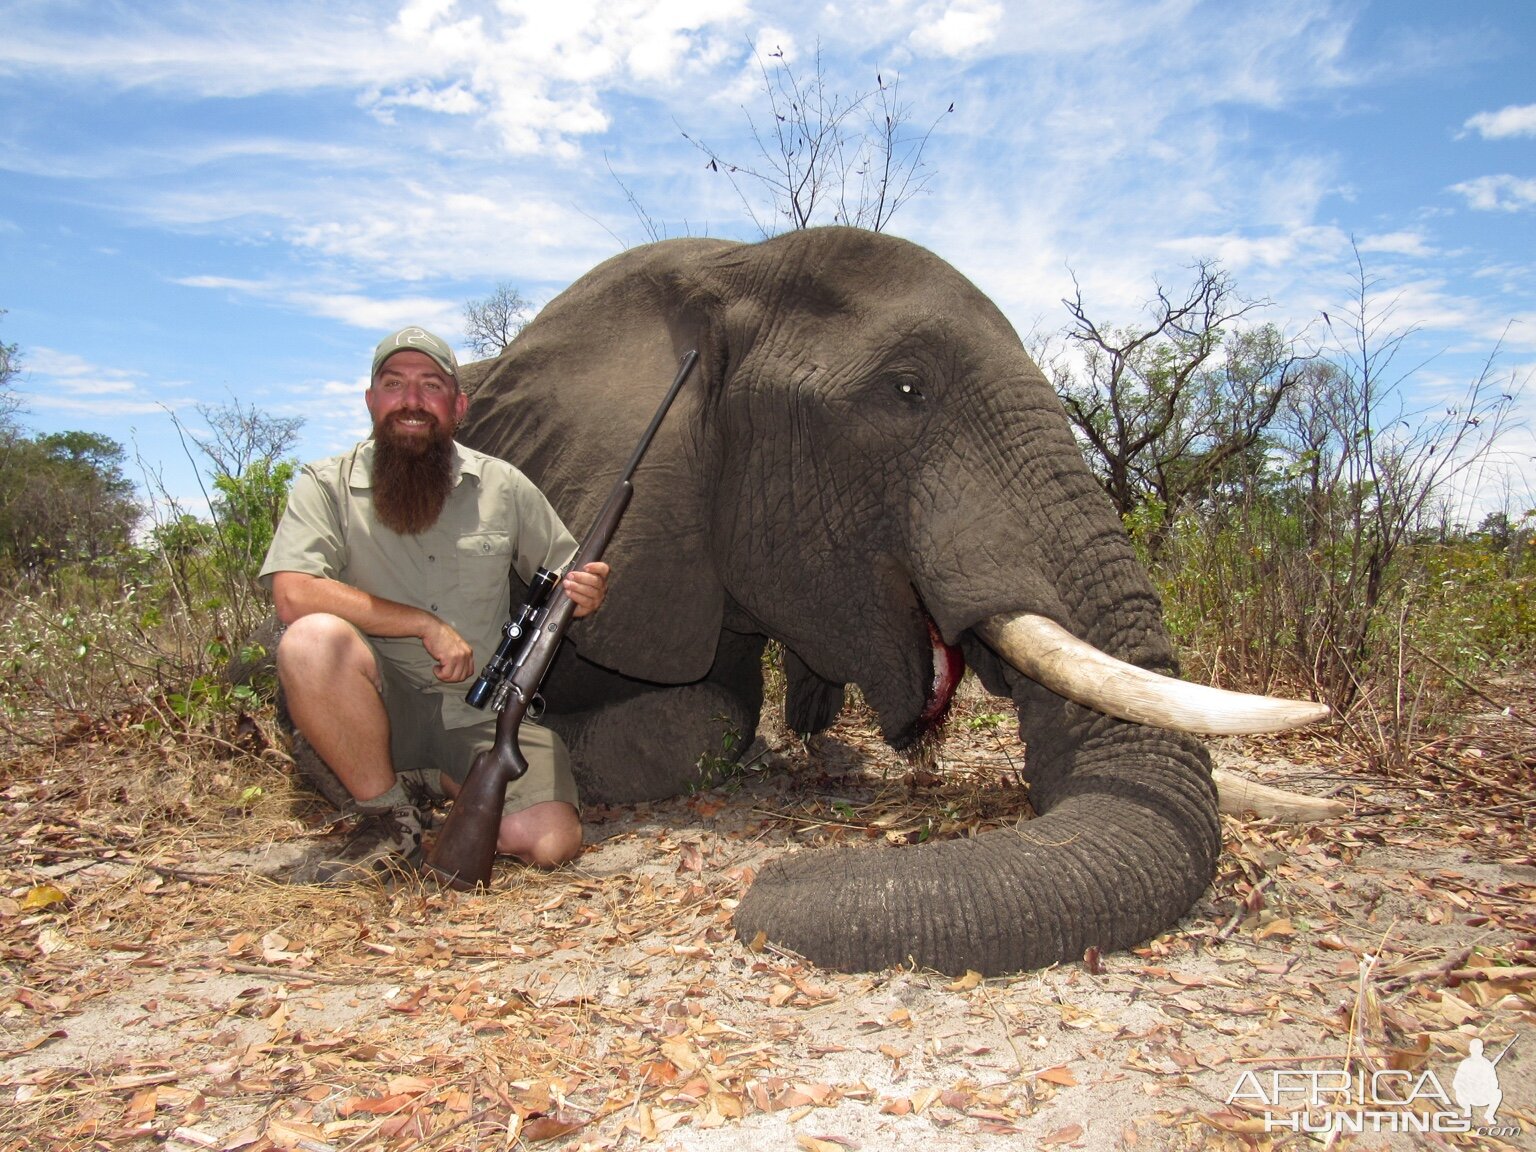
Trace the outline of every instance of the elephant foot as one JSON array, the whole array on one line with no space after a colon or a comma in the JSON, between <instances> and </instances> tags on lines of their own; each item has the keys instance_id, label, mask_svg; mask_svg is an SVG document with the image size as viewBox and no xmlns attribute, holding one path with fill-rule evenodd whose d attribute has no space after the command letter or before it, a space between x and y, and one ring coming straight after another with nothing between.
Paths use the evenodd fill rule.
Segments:
<instances>
[{"instance_id":1,"label":"elephant foot","mask_svg":"<svg viewBox=\"0 0 1536 1152\"><path fill-rule=\"evenodd\" d=\"M545 693L554 706L542 721L560 735L570 750L575 778L584 802L631 803L671 797L699 787L708 787L740 760L754 738L763 700L762 655L766 641L762 636L725 631L721 634L711 672L702 681L678 686L654 685L624 678L576 658L558 669Z\"/></svg>"},{"instance_id":2,"label":"elephant foot","mask_svg":"<svg viewBox=\"0 0 1536 1152\"><path fill-rule=\"evenodd\" d=\"M698 787L709 787L722 770L735 765L753 739L758 715L712 685L692 685L658 690L590 712L547 716L543 722L558 732L570 750L575 777L583 802L632 803L674 796Z\"/></svg>"}]
</instances>

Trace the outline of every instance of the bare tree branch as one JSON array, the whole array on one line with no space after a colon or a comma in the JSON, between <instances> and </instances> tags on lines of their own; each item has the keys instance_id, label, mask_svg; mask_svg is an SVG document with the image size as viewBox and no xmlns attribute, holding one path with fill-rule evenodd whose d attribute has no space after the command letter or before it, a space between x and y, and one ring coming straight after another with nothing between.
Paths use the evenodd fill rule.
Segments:
<instances>
[{"instance_id":1,"label":"bare tree branch","mask_svg":"<svg viewBox=\"0 0 1536 1152\"><path fill-rule=\"evenodd\" d=\"M912 108L899 99L900 76L877 73L875 89L847 97L830 88L819 44L808 75L797 73L781 48L757 57L766 104L766 117L743 108L760 158L751 162L732 161L684 130L683 135L708 158L707 168L726 176L754 224L765 238L783 229L804 229L824 221L882 231L897 210L925 188L932 174L922 156L940 120L955 109L953 103L921 134L907 131ZM863 127L853 126L862 114Z\"/></svg>"},{"instance_id":2,"label":"bare tree branch","mask_svg":"<svg viewBox=\"0 0 1536 1152\"><path fill-rule=\"evenodd\" d=\"M534 306L509 282L498 283L491 296L467 302L464 307L465 333L466 342L480 357L500 355L533 316Z\"/></svg>"},{"instance_id":3,"label":"bare tree branch","mask_svg":"<svg viewBox=\"0 0 1536 1152\"><path fill-rule=\"evenodd\" d=\"M1272 325L1241 330L1237 325L1265 303L1239 297L1227 273L1211 261L1194 264L1189 288L1176 297L1159 284L1145 325L1106 329L1088 314L1080 286L1065 303L1071 320L1062 334L1071 352L1048 361L1057 391L1072 422L1089 449L1090 461L1121 517L1128 517L1152 501L1165 521L1189 503L1208 494L1239 457L1257 450L1286 393L1296 384L1304 360ZM1154 551L1161 537L1153 533L1148 542Z\"/></svg>"}]
</instances>

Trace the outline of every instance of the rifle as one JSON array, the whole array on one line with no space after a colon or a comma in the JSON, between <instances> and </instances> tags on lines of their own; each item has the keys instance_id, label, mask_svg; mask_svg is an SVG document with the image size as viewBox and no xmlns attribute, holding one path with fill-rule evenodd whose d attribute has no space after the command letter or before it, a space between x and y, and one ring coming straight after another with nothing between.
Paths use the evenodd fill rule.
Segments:
<instances>
[{"instance_id":1,"label":"rifle","mask_svg":"<svg viewBox=\"0 0 1536 1152\"><path fill-rule=\"evenodd\" d=\"M569 627L575 607L553 573L541 568L535 577L527 604L503 629L503 640L465 697L470 705L482 709L490 702L499 711L494 745L477 756L426 863L426 870L441 883L462 891L489 884L507 785L524 775L529 767L518 744L518 728L532 709L534 717L543 709L539 691ZM692 349L683 356L678 373L569 568L575 571L602 557L633 495L633 476L669 408L699 358Z\"/></svg>"}]
</instances>

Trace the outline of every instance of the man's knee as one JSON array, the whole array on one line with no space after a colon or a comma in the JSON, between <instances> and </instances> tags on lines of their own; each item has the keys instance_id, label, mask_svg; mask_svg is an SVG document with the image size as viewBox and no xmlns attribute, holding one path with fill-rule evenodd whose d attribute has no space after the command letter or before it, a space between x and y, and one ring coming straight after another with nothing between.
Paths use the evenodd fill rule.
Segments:
<instances>
[{"instance_id":1,"label":"man's knee","mask_svg":"<svg viewBox=\"0 0 1536 1152\"><path fill-rule=\"evenodd\" d=\"M527 863L544 869L553 869L576 858L582 850L582 830L579 815L572 805L557 800L533 805L515 813L502 815L497 847L499 852L517 857Z\"/></svg>"},{"instance_id":2,"label":"man's knee","mask_svg":"<svg viewBox=\"0 0 1536 1152\"><path fill-rule=\"evenodd\" d=\"M278 646L276 660L279 677L287 684L297 677L320 675L330 677L352 671L376 682L377 672L371 651L353 627L342 618L326 613L312 613L296 620L288 626Z\"/></svg>"}]
</instances>

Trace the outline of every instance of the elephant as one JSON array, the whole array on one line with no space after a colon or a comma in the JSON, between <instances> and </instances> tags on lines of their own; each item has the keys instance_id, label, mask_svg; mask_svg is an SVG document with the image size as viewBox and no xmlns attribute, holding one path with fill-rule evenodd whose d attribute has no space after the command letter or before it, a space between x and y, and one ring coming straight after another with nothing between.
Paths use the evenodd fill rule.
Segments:
<instances>
[{"instance_id":1,"label":"elephant","mask_svg":"<svg viewBox=\"0 0 1536 1152\"><path fill-rule=\"evenodd\" d=\"M469 404L458 438L522 468L576 532L592 522L687 349L700 361L635 474L633 502L608 552L613 574L603 611L576 625L545 686L548 724L569 744L583 799L622 804L678 794L698 782L700 757L720 754L729 732L753 734L764 702L763 649L773 640L783 652L785 721L799 734L827 729L855 684L893 748L915 749L936 737L964 667L1015 705L1035 821L976 837L914 846L791 852L763 866L734 913L740 939L765 938L824 967L854 971L912 963L945 972L1007 973L1134 945L1168 929L1211 883L1221 842L1210 760L1196 733L1273 730L1319 719L1325 706L1226 693L1182 682L1155 590L1076 443L1059 400L1002 312L954 267L919 245L887 234L826 226L748 243L706 238L672 239L628 250L596 267L551 301L499 357L463 367Z\"/></svg>"}]
</instances>

